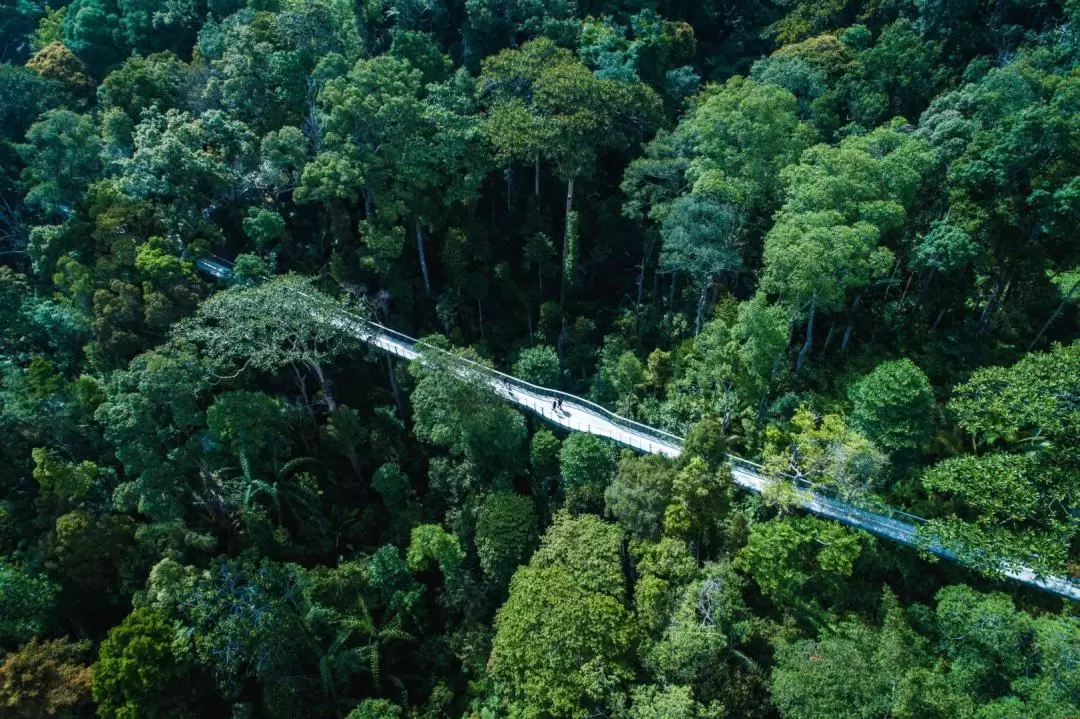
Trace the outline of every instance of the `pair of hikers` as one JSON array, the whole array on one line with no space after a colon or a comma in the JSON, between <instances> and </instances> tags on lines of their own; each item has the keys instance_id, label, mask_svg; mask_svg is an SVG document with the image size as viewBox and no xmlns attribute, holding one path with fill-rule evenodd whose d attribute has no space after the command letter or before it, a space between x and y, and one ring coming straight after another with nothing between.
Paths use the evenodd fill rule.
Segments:
<instances>
[{"instance_id":1,"label":"pair of hikers","mask_svg":"<svg viewBox=\"0 0 1080 719\"><path fill-rule=\"evenodd\" d=\"M561 398L552 401L552 410L558 412L562 410L563 400Z\"/></svg>"}]
</instances>

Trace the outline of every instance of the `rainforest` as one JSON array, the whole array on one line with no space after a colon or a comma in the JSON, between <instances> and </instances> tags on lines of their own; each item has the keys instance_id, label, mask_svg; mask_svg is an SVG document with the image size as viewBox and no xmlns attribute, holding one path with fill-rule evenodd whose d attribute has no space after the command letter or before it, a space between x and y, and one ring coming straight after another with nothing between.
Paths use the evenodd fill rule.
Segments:
<instances>
[{"instance_id":1,"label":"rainforest","mask_svg":"<svg viewBox=\"0 0 1080 719\"><path fill-rule=\"evenodd\" d=\"M5 0L0 6L0 719L1076 719L1080 702L1080 0Z\"/></svg>"}]
</instances>

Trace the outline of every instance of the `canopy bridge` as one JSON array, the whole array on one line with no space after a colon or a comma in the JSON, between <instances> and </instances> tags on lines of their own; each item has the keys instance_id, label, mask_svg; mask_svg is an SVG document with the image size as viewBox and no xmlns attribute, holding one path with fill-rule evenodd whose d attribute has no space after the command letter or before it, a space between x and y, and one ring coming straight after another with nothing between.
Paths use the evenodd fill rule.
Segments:
<instances>
[{"instance_id":1,"label":"canopy bridge","mask_svg":"<svg viewBox=\"0 0 1080 719\"><path fill-rule=\"evenodd\" d=\"M684 438L621 416L578 396L533 384L490 368L361 317L342 311L330 320L332 324L369 345L396 357L410 361L428 352L438 353L449 359L463 377L484 382L501 398L531 412L546 421L569 430L587 432L641 452L676 457L681 453ZM801 477L768 473L758 464L734 455L728 455L734 482L742 488L759 494L779 482L789 484L794 502L805 511L861 529L880 537L922 550L950 561L960 561L954 551L920 534L919 527L926 523L926 519L886 506L868 509L855 506L843 499L831 488L813 483ZM1001 576L1080 602L1080 585L1064 577L1044 575L1016 563L1002 561L997 571ZM202 257L197 263L199 269L218 279L227 278L231 273L229 262Z\"/></svg>"}]
</instances>

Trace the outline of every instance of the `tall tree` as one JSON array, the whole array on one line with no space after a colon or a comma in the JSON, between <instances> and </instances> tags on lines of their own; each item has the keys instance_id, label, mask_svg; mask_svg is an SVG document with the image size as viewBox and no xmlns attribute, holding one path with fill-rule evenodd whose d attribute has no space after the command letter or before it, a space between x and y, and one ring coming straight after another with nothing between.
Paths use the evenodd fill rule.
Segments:
<instances>
[{"instance_id":1,"label":"tall tree","mask_svg":"<svg viewBox=\"0 0 1080 719\"><path fill-rule=\"evenodd\" d=\"M635 635L634 620L624 604L624 590L620 556L620 531L592 515L574 519L561 514L546 534L528 566L518 569L511 583L509 598L497 614L489 668L497 693L513 716L571 715L591 711L607 711L616 704L624 683L632 677L629 651Z\"/></svg>"},{"instance_id":2,"label":"tall tree","mask_svg":"<svg viewBox=\"0 0 1080 719\"><path fill-rule=\"evenodd\" d=\"M833 313L843 309L851 296L891 269L894 255L885 242L889 234L901 228L925 174L935 159L927 143L912 136L899 119L864 136L846 138L837 148L819 144L805 153L799 162L783 172L788 191L785 203L766 239L761 291L777 296L782 303L806 322L805 340L794 366L798 373L813 346L814 322L818 311ZM851 331L847 331L841 346L845 349Z\"/></svg>"},{"instance_id":3,"label":"tall tree","mask_svg":"<svg viewBox=\"0 0 1080 719\"><path fill-rule=\"evenodd\" d=\"M333 393L326 363L357 344L354 323L344 312L346 305L316 289L312 281L295 275L287 275L249 287L235 287L219 293L201 305L197 314L177 325L173 331L174 342L197 345L212 367L220 374L238 373L249 367L254 370L272 373L290 365L298 375L305 370L311 372L317 380L328 411L333 414L338 405Z\"/></svg>"}]
</instances>

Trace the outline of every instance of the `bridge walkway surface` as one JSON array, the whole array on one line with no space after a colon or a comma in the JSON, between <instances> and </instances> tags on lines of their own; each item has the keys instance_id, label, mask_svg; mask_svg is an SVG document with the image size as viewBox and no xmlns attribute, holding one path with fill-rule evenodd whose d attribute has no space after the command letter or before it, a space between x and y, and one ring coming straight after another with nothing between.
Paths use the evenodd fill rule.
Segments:
<instances>
[{"instance_id":1,"label":"bridge walkway surface","mask_svg":"<svg viewBox=\"0 0 1080 719\"><path fill-rule=\"evenodd\" d=\"M537 415L547 422L570 430L590 433L642 452L675 458L680 455L683 442L681 437L618 415L581 397L560 391L535 385L469 360L364 318L343 311L330 320L334 326L391 355L409 361L418 359L427 351L440 353L451 359L464 378L482 380L501 398ZM960 561L953 550L920 536L919 529L926 519L887 507L877 512L857 507L830 494L830 489L798 477L771 476L757 463L729 454L734 482L743 489L761 494L778 482L787 482L795 489L793 496L801 509L866 531L877 536L925 551L949 561ZM1064 577L1041 574L1025 566L1002 562L999 568L1000 576L1080 602L1080 585ZM212 272L199 266L215 277L221 278L221 267ZM561 399L562 407L552 407Z\"/></svg>"}]
</instances>

